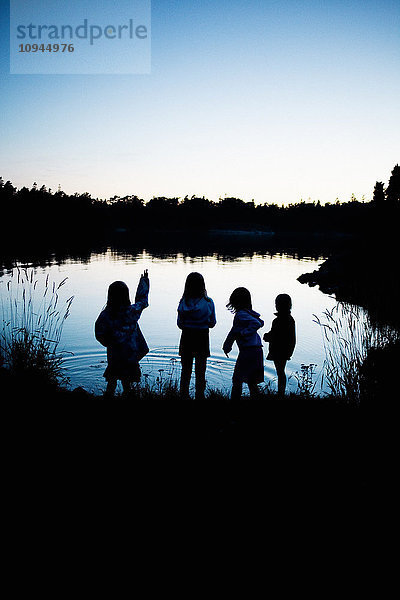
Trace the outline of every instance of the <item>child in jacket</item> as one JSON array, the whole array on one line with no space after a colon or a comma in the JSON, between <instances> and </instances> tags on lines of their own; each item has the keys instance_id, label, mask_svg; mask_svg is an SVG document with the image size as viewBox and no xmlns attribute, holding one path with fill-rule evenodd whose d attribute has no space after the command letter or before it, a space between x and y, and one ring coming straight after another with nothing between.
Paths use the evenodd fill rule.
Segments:
<instances>
[{"instance_id":1,"label":"child in jacket","mask_svg":"<svg viewBox=\"0 0 400 600\"><path fill-rule=\"evenodd\" d=\"M276 314L276 318L273 320L270 332L264 334L263 339L269 343L269 351L267 356L267 360L273 360L278 378L278 396L282 398L285 394L286 382L286 376L285 372L286 362L291 359L296 343L295 322L291 314L292 301L288 294L280 294L275 298Z\"/></svg>"},{"instance_id":2,"label":"child in jacket","mask_svg":"<svg viewBox=\"0 0 400 600\"><path fill-rule=\"evenodd\" d=\"M204 399L206 380L205 376L207 359L210 355L209 334L209 329L214 327L216 323L215 309L213 300L207 294L204 279L200 273L192 272L187 276L183 294L178 306L177 326L182 330L180 340L179 351L182 367L180 385L180 393L182 398L187 399L189 395L190 380L193 368L193 360L195 363L195 399L200 400Z\"/></svg>"},{"instance_id":3,"label":"child in jacket","mask_svg":"<svg viewBox=\"0 0 400 600\"><path fill-rule=\"evenodd\" d=\"M121 281L115 281L109 287L106 307L100 314L95 324L95 337L101 344L107 348L107 367L103 375L107 382L106 395L113 395L117 384L117 380L121 380L124 393L128 392L131 388L132 383L140 381L141 373L139 365L139 361L148 353L149 349L138 324L142 312L148 305L149 283L148 273L146 269L141 277L137 288L134 305L130 302L128 285Z\"/></svg>"},{"instance_id":4,"label":"child in jacket","mask_svg":"<svg viewBox=\"0 0 400 600\"><path fill-rule=\"evenodd\" d=\"M235 289L231 294L227 308L235 314L232 327L223 345L223 350L227 356L232 349L233 343L236 342L239 349L239 352L233 373L231 399L236 400L241 399L243 382L248 384L251 399L257 397L259 393L258 384L264 382L264 373L262 344L261 339L257 331L264 325L264 321L260 318L260 314L252 310L252 305L250 292L245 288L241 287Z\"/></svg>"}]
</instances>

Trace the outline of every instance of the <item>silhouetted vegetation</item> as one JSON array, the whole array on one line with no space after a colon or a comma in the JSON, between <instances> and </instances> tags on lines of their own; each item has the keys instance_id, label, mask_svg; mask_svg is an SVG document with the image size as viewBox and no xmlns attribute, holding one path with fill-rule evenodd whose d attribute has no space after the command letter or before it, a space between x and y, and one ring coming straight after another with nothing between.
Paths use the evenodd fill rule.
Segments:
<instances>
[{"instance_id":1,"label":"silhouetted vegetation","mask_svg":"<svg viewBox=\"0 0 400 600\"><path fill-rule=\"evenodd\" d=\"M335 250L319 268L311 273L303 274L298 278L301 283L307 283L311 286L318 285L323 292L335 295L336 299L362 306L368 310L372 320L379 324L388 324L398 329L400 325L400 315L398 309L400 297L400 282L397 274L398 234L400 211L400 168L397 164L392 171L386 190L382 182L376 182L372 200L369 204L369 217L363 223L361 230L353 230L353 234L342 248Z\"/></svg>"},{"instance_id":2,"label":"silhouetted vegetation","mask_svg":"<svg viewBox=\"0 0 400 600\"><path fill-rule=\"evenodd\" d=\"M377 181L371 202L357 200L354 196L347 202L326 203L301 201L287 206L279 206L275 203L256 204L252 201L246 202L238 198L222 198L217 203L204 197L176 198L156 197L146 202L133 194L123 197L116 196L106 199L92 198L89 193L67 194L60 189L55 192L43 186L39 188L35 182L31 188L23 187L19 190L9 181L4 182L0 177L0 203L3 223L8 223L16 232L15 243L21 244L22 239L36 247L44 237L49 243L53 240L77 242L99 242L112 233L126 231L131 232L179 230L234 230L285 233L333 233L361 234L372 231L376 225L377 216L387 222L398 216L400 197L400 167L395 165L386 190L381 182ZM386 213L377 215L377 211Z\"/></svg>"},{"instance_id":3,"label":"silhouetted vegetation","mask_svg":"<svg viewBox=\"0 0 400 600\"><path fill-rule=\"evenodd\" d=\"M62 307L59 306L59 290L64 285L66 278L59 283L51 282L46 278L42 285L34 277L34 272L18 268L11 276L7 284L7 295L1 300L0 309L1 322L0 331L0 365L4 365L15 379L29 381L29 385L51 387L67 382L63 367L64 354L58 350L64 323L68 316L73 297L68 298Z\"/></svg>"},{"instance_id":4,"label":"silhouetted vegetation","mask_svg":"<svg viewBox=\"0 0 400 600\"><path fill-rule=\"evenodd\" d=\"M400 166L397 164L392 171L388 186L385 192L387 202L391 204L395 204L400 202Z\"/></svg>"},{"instance_id":5,"label":"silhouetted vegetation","mask_svg":"<svg viewBox=\"0 0 400 600\"><path fill-rule=\"evenodd\" d=\"M373 203L378 207L382 207L385 201L385 195L384 186L383 182L379 182L377 181L374 188L373 197Z\"/></svg>"}]
</instances>

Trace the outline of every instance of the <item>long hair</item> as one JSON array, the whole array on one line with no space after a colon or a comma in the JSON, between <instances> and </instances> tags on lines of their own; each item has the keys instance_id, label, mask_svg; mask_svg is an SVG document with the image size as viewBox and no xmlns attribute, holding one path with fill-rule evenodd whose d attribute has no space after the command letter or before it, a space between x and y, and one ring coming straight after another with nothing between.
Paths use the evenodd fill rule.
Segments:
<instances>
[{"instance_id":1,"label":"long hair","mask_svg":"<svg viewBox=\"0 0 400 600\"><path fill-rule=\"evenodd\" d=\"M131 304L129 294L129 289L127 285L122 281L115 281L109 286L108 290L107 303L106 307L111 314L111 315L115 315L117 313L123 308L127 307Z\"/></svg>"},{"instance_id":2,"label":"long hair","mask_svg":"<svg viewBox=\"0 0 400 600\"><path fill-rule=\"evenodd\" d=\"M243 287L239 287L234 290L230 296L228 304L226 305L228 309L232 312L236 312L243 309L248 310L252 309L251 295L248 289Z\"/></svg>"},{"instance_id":3,"label":"long hair","mask_svg":"<svg viewBox=\"0 0 400 600\"><path fill-rule=\"evenodd\" d=\"M199 298L203 297L206 298L207 294L205 286L205 282L203 277L200 273L196 272L191 272L187 277L185 283L184 290L182 298L186 300L189 299Z\"/></svg>"},{"instance_id":4,"label":"long hair","mask_svg":"<svg viewBox=\"0 0 400 600\"><path fill-rule=\"evenodd\" d=\"M289 315L292 307L292 303L291 298L288 294L282 293L277 296L275 300L275 304L277 312L277 314L282 315Z\"/></svg>"}]
</instances>

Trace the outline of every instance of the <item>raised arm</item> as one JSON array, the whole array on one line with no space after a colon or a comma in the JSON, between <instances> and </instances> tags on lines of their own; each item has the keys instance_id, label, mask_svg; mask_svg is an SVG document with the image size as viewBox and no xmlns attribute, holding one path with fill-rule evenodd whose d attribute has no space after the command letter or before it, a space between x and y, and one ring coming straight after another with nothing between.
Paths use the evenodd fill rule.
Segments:
<instances>
[{"instance_id":1,"label":"raised arm","mask_svg":"<svg viewBox=\"0 0 400 600\"><path fill-rule=\"evenodd\" d=\"M140 312L148 306L148 302L149 286L150 288L148 273L147 268L140 278L135 297L135 303L132 307L139 312Z\"/></svg>"}]
</instances>

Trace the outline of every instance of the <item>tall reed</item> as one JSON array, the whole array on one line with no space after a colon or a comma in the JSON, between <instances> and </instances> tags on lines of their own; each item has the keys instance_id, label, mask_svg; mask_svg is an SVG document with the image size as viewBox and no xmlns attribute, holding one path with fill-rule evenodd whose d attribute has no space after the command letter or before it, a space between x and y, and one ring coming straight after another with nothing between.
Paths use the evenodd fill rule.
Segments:
<instances>
[{"instance_id":1,"label":"tall reed","mask_svg":"<svg viewBox=\"0 0 400 600\"><path fill-rule=\"evenodd\" d=\"M325 358L323 378L332 394L346 398L350 402L360 403L362 394L362 367L371 349L384 347L394 341L397 334L388 327L384 328L373 324L367 312L360 307L342 302L338 302L331 310L324 311L322 321L316 314L314 321L322 328Z\"/></svg>"},{"instance_id":2,"label":"tall reed","mask_svg":"<svg viewBox=\"0 0 400 600\"><path fill-rule=\"evenodd\" d=\"M12 272L5 289L1 290L1 316L2 326L0 334L0 356L5 367L14 375L21 377L32 377L39 378L44 383L65 383L67 379L64 374L63 362L65 353L58 350L65 321L69 315L71 305L73 300L73 296L60 303L60 290L65 283L67 277L57 284L49 280L49 274L42 282L35 278L34 269L16 267Z\"/></svg>"}]
</instances>

